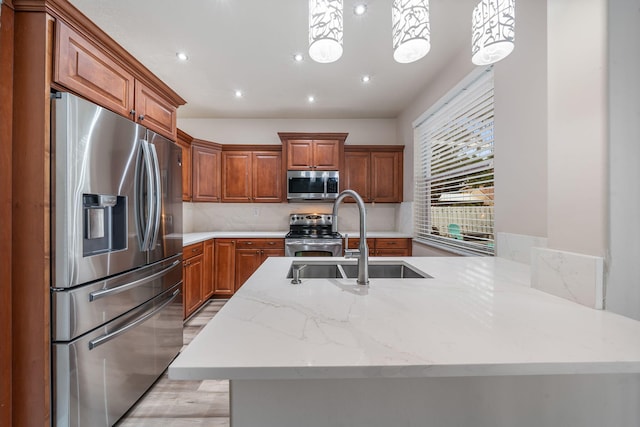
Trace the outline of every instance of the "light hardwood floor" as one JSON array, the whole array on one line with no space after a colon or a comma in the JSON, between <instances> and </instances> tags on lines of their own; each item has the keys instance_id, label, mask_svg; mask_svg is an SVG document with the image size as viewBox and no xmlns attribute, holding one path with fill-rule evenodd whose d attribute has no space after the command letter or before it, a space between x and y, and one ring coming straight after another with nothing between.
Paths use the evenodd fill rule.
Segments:
<instances>
[{"instance_id":1,"label":"light hardwood floor","mask_svg":"<svg viewBox=\"0 0 640 427\"><path fill-rule=\"evenodd\" d=\"M199 381L177 381L168 379L166 371L163 375L115 426L122 427L189 427L194 426L229 427L229 404L228 381L217 381L213 380ZM212 300L185 323L183 334L185 347L208 322L212 319L227 300Z\"/></svg>"}]
</instances>

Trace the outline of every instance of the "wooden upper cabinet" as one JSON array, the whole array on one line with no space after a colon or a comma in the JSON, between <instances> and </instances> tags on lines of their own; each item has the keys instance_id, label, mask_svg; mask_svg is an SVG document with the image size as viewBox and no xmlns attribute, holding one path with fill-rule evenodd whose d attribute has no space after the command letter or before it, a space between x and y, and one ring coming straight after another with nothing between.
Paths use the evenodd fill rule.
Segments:
<instances>
[{"instance_id":1,"label":"wooden upper cabinet","mask_svg":"<svg viewBox=\"0 0 640 427\"><path fill-rule=\"evenodd\" d=\"M272 152L267 151L263 152L253 152L252 155L252 202L271 202L278 203L283 200L282 177L282 156L281 152Z\"/></svg>"},{"instance_id":2,"label":"wooden upper cabinet","mask_svg":"<svg viewBox=\"0 0 640 427\"><path fill-rule=\"evenodd\" d=\"M282 179L282 152L276 150L254 151L224 151L223 145L222 160L222 202L267 202L278 203L282 201L283 188Z\"/></svg>"},{"instance_id":3,"label":"wooden upper cabinet","mask_svg":"<svg viewBox=\"0 0 640 427\"><path fill-rule=\"evenodd\" d=\"M402 202L402 152L371 152L371 202L387 203Z\"/></svg>"},{"instance_id":4,"label":"wooden upper cabinet","mask_svg":"<svg viewBox=\"0 0 640 427\"><path fill-rule=\"evenodd\" d=\"M133 118L135 78L132 74L84 37L71 29L59 19L56 26L56 37L54 61L54 81L87 98L119 114Z\"/></svg>"},{"instance_id":5,"label":"wooden upper cabinet","mask_svg":"<svg viewBox=\"0 0 640 427\"><path fill-rule=\"evenodd\" d=\"M339 170L340 164L340 141L336 140L314 140L312 145L313 151L313 170Z\"/></svg>"},{"instance_id":6,"label":"wooden upper cabinet","mask_svg":"<svg viewBox=\"0 0 640 427\"><path fill-rule=\"evenodd\" d=\"M182 130L178 129L177 132L177 141L182 150L182 201L192 201L192 162L191 145L193 138Z\"/></svg>"},{"instance_id":7,"label":"wooden upper cabinet","mask_svg":"<svg viewBox=\"0 0 640 427\"><path fill-rule=\"evenodd\" d=\"M142 71L135 68L129 68L126 61L109 51L110 46L106 46L78 32L61 20L57 20L54 59L53 81L58 84L106 108L140 123L146 127L172 140L176 140L176 128L177 106L185 102L167 88L146 70Z\"/></svg>"},{"instance_id":8,"label":"wooden upper cabinet","mask_svg":"<svg viewBox=\"0 0 640 427\"><path fill-rule=\"evenodd\" d=\"M288 145L287 166L287 170L307 170L313 168L313 154L312 141L308 140L291 140Z\"/></svg>"},{"instance_id":9,"label":"wooden upper cabinet","mask_svg":"<svg viewBox=\"0 0 640 427\"><path fill-rule=\"evenodd\" d=\"M251 182L252 176L251 172L252 164L252 157L250 151L230 151L222 153L222 202L250 202L252 197L252 186Z\"/></svg>"},{"instance_id":10,"label":"wooden upper cabinet","mask_svg":"<svg viewBox=\"0 0 640 427\"><path fill-rule=\"evenodd\" d=\"M397 203L402 201L403 183L403 152L404 146L346 146L344 159L345 165L341 188L345 189L349 188L354 190L360 194L365 202L388 203ZM345 201L354 201L349 198Z\"/></svg>"},{"instance_id":11,"label":"wooden upper cabinet","mask_svg":"<svg viewBox=\"0 0 640 427\"><path fill-rule=\"evenodd\" d=\"M171 139L175 139L177 129L176 125L177 109L167 101L165 100L155 92L140 81L135 81L135 120L150 129Z\"/></svg>"},{"instance_id":12,"label":"wooden upper cabinet","mask_svg":"<svg viewBox=\"0 0 640 427\"><path fill-rule=\"evenodd\" d=\"M288 145L287 170L339 170L340 160L340 141L336 140L290 140Z\"/></svg>"},{"instance_id":13,"label":"wooden upper cabinet","mask_svg":"<svg viewBox=\"0 0 640 427\"><path fill-rule=\"evenodd\" d=\"M344 159L345 168L341 178L341 190L351 189L359 193L365 202L369 201L371 193L371 156L369 152L365 151L363 152L357 151L355 152L345 152ZM350 197L344 200L354 202L354 200Z\"/></svg>"},{"instance_id":14,"label":"wooden upper cabinet","mask_svg":"<svg viewBox=\"0 0 640 427\"><path fill-rule=\"evenodd\" d=\"M283 153L286 153L286 166L285 170L333 170L340 171L344 145L347 133L281 133L278 134L283 144Z\"/></svg>"},{"instance_id":15,"label":"wooden upper cabinet","mask_svg":"<svg viewBox=\"0 0 640 427\"><path fill-rule=\"evenodd\" d=\"M191 147L192 163L192 201L197 202L219 202L221 199L221 181L220 177L221 163L221 154L220 145L206 142L198 140L194 140Z\"/></svg>"}]
</instances>

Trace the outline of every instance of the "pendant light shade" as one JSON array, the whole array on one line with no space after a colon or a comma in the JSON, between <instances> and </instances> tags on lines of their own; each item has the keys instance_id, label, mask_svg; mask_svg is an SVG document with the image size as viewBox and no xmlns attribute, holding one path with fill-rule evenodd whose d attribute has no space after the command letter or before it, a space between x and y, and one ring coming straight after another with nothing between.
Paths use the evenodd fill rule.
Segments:
<instances>
[{"instance_id":1,"label":"pendant light shade","mask_svg":"<svg viewBox=\"0 0 640 427\"><path fill-rule=\"evenodd\" d=\"M429 11L428 0L394 0L392 8L392 24L394 59L400 63L409 63L418 60L426 55L430 49L430 34Z\"/></svg>"},{"instance_id":2,"label":"pendant light shade","mask_svg":"<svg viewBox=\"0 0 640 427\"><path fill-rule=\"evenodd\" d=\"M309 54L311 58L317 62L324 63L330 63L336 61L341 57L343 50L343 0L309 0Z\"/></svg>"},{"instance_id":3,"label":"pendant light shade","mask_svg":"<svg viewBox=\"0 0 640 427\"><path fill-rule=\"evenodd\" d=\"M486 65L497 62L510 54L514 48L514 41L515 35L514 31L515 19L515 0L483 0L474 8L472 19L472 62L477 65Z\"/></svg>"}]
</instances>

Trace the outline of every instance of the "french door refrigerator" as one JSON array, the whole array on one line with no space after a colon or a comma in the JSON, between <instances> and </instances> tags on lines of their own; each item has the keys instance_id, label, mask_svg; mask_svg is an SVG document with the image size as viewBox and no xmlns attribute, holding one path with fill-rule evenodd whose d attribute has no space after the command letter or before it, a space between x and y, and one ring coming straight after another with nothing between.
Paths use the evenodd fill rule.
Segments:
<instances>
[{"instance_id":1,"label":"french door refrigerator","mask_svg":"<svg viewBox=\"0 0 640 427\"><path fill-rule=\"evenodd\" d=\"M57 426L111 426L121 417L162 373L182 347L182 222L181 149L166 138L95 104L68 93L57 93L52 96L52 276L51 293L52 389L53 423Z\"/></svg>"}]
</instances>

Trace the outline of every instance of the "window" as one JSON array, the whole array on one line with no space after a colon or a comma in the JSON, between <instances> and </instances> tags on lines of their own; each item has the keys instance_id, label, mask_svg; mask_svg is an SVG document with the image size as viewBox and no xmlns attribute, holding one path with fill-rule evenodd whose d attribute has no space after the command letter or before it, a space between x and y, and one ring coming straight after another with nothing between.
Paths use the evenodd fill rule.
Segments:
<instances>
[{"instance_id":1,"label":"window","mask_svg":"<svg viewBox=\"0 0 640 427\"><path fill-rule=\"evenodd\" d=\"M493 168L494 146L493 72L491 67L474 73L418 119L414 124L415 165L414 194L414 231L416 240L442 247L458 252L488 255L494 255L494 172Z\"/></svg>"}]
</instances>

